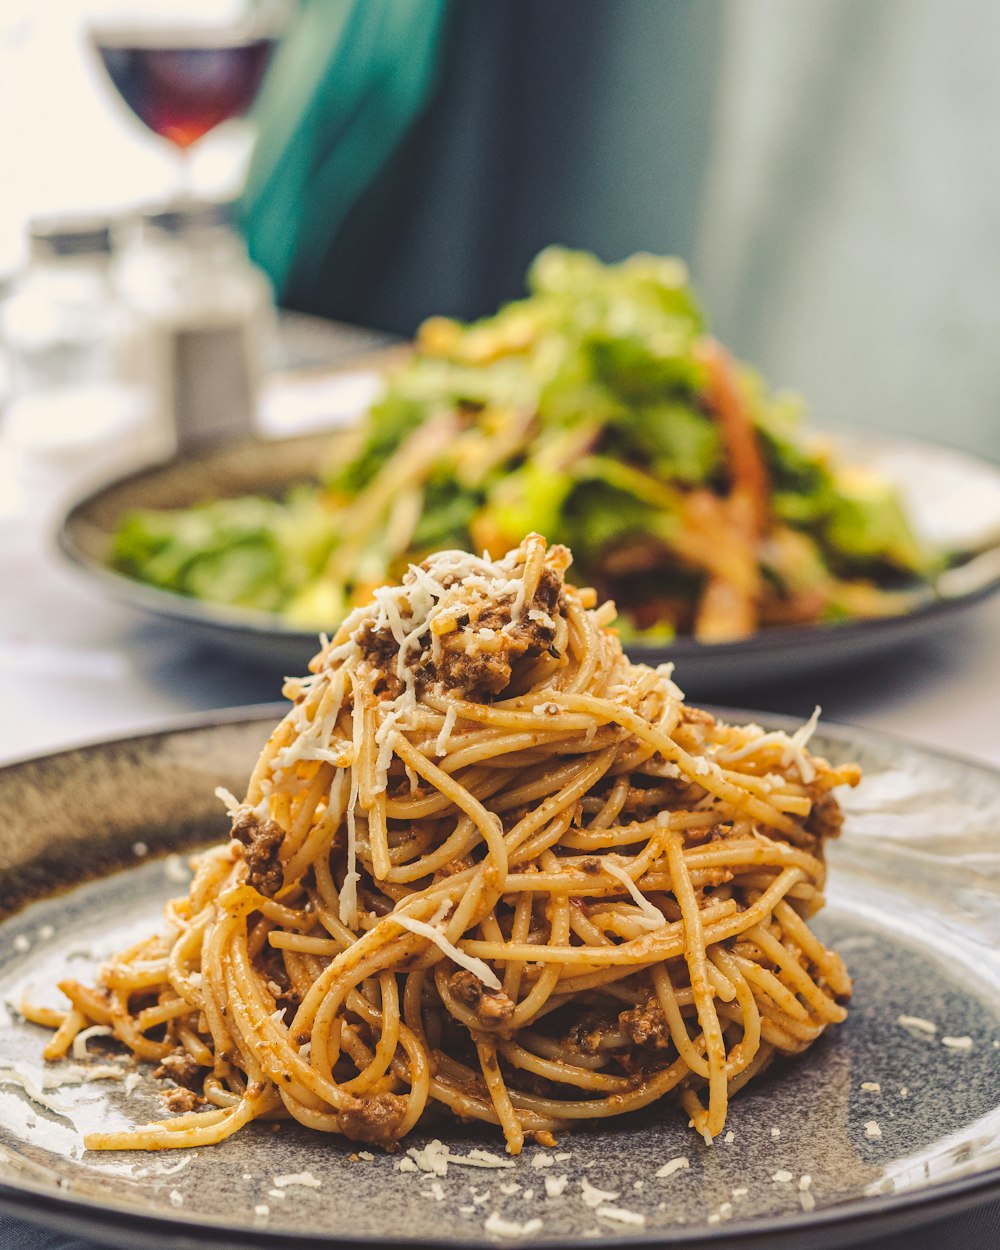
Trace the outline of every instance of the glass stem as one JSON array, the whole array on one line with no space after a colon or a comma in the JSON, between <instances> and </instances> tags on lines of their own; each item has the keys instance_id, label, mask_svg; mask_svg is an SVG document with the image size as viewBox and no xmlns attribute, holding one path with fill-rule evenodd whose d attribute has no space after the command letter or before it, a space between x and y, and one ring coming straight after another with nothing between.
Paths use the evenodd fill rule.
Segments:
<instances>
[{"instance_id":1,"label":"glass stem","mask_svg":"<svg viewBox=\"0 0 1000 1250\"><path fill-rule=\"evenodd\" d=\"M176 196L178 201L182 203L194 199L193 172L191 147L176 147L177 157L177 185Z\"/></svg>"}]
</instances>

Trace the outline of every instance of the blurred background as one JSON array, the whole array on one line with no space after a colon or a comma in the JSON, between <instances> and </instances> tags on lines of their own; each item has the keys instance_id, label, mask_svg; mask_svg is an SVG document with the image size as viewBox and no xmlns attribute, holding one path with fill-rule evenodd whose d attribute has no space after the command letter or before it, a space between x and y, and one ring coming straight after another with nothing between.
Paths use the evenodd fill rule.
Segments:
<instances>
[{"instance_id":1,"label":"blurred background","mask_svg":"<svg viewBox=\"0 0 1000 1250\"><path fill-rule=\"evenodd\" d=\"M1000 290L1000 178L998 45L1000 9L984 0L652 0L506 0L291 0L254 14L265 39L262 90L190 146L182 176L185 193L234 202L233 218L282 307L404 337L431 312L476 317L520 293L530 257L554 240L616 261L636 249L678 254L689 263L716 333L776 383L802 390L817 418L927 436L995 457L998 450ZM178 192L178 142L145 126L113 83L99 49L101 33L120 45L130 23L163 20L162 4L6 0L0 11L0 283L9 293L27 264L29 222L41 216L98 215L112 219L118 247L129 216ZM246 20L245 6L174 0L170 23ZM343 340L313 338L295 350L336 354Z\"/></svg>"},{"instance_id":2,"label":"blurred background","mask_svg":"<svg viewBox=\"0 0 1000 1250\"><path fill-rule=\"evenodd\" d=\"M442 545L490 544L464 525L512 513L508 546L533 527L574 545L577 570L628 611L636 590L636 628L671 646L689 694L808 715L819 700L831 714L912 730L911 701L927 695L927 734L978 750L996 701L982 672L1000 663L1000 635L985 607L962 628L954 614L1000 589L1000 250L995 241L1000 213L1000 10L988 0L340 0L2 0L0 14L0 581L31 590L0 605L0 669L27 709L8 736L21 751L53 737L37 674L60 680L60 740L92 734L95 689L109 730L174 712L270 699L355 598L397 570L377 562ZM327 433L366 412L426 317L475 320L522 294L531 260L551 245L587 250L609 264L641 252L682 258L715 338L767 379L769 399L746 379L757 443L770 457L781 525L752 548L718 466L681 469L664 452L663 482L678 488L663 525L704 505L706 481L726 526L703 548L718 562L753 563L744 580L778 605L704 628L711 577L651 530L648 499L612 483L607 532L592 519L603 489L585 474L556 498L548 466L534 495L525 486L548 416L503 451L488 485L457 484L447 453L413 486L349 569L350 511L404 440L414 409L429 420L442 404L465 418L463 356L442 373L431 348L370 418L388 432L338 441ZM830 443L780 436L786 389L802 394L814 427L847 434L844 469L824 467ZM716 440L717 398L668 383L667 425ZM650 416L630 390L629 358L618 381L637 447L621 452L627 467L648 468ZM479 416L504 422L504 351L475 358L500 398ZM658 360L654 319L612 330ZM569 423L585 436L597 394L582 386ZM603 271L569 258L591 275L569 301L584 309ZM806 622L787 646L770 626ZM221 440L220 459L198 468L206 444ZM684 284L684 270L667 262L657 273ZM821 688L804 679L841 669ZM508 507L523 488L527 513Z\"/></svg>"}]
</instances>

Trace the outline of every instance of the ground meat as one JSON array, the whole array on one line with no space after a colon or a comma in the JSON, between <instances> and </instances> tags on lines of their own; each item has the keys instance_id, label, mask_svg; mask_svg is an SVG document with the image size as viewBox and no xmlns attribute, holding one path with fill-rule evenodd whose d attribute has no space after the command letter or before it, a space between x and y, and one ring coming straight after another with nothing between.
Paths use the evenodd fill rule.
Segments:
<instances>
[{"instance_id":1,"label":"ground meat","mask_svg":"<svg viewBox=\"0 0 1000 1250\"><path fill-rule=\"evenodd\" d=\"M511 626L511 604L490 605L465 628L444 636L440 661L436 667L435 677L448 688L462 691L467 698L479 698L499 694L510 684L514 662L521 658L535 658L551 648L555 637L555 626L529 617L532 610L551 614L555 609L560 589L558 576L547 568L542 574L535 596L526 606L517 623ZM482 629L492 629L495 637L484 640L478 632Z\"/></svg>"},{"instance_id":2,"label":"ground meat","mask_svg":"<svg viewBox=\"0 0 1000 1250\"><path fill-rule=\"evenodd\" d=\"M391 628L387 625L378 630L374 629L372 623L368 622L361 629L355 638L364 658L371 666L384 671L388 669L398 650L398 644Z\"/></svg>"},{"instance_id":3,"label":"ground meat","mask_svg":"<svg viewBox=\"0 0 1000 1250\"><path fill-rule=\"evenodd\" d=\"M276 1007L284 1010L297 1008L301 1002L301 996L295 991L285 965L283 952L266 944L255 961L258 968L267 979L268 988L275 999Z\"/></svg>"},{"instance_id":4,"label":"ground meat","mask_svg":"<svg viewBox=\"0 0 1000 1250\"><path fill-rule=\"evenodd\" d=\"M178 1085L193 1089L197 1088L198 1079L202 1068L184 1048L179 1048L172 1053L166 1056L154 1071L154 1076L160 1079L169 1078Z\"/></svg>"},{"instance_id":5,"label":"ground meat","mask_svg":"<svg viewBox=\"0 0 1000 1250\"><path fill-rule=\"evenodd\" d=\"M406 1111L406 1098L390 1093L382 1093L370 1098L355 1099L347 1108L338 1111L338 1120L342 1133L351 1140L387 1145L396 1140L399 1128Z\"/></svg>"},{"instance_id":6,"label":"ground meat","mask_svg":"<svg viewBox=\"0 0 1000 1250\"><path fill-rule=\"evenodd\" d=\"M181 1087L167 1091L164 1095L165 1104L170 1111L178 1113L186 1113L194 1111L204 1100L192 1090Z\"/></svg>"},{"instance_id":7,"label":"ground meat","mask_svg":"<svg viewBox=\"0 0 1000 1250\"><path fill-rule=\"evenodd\" d=\"M235 816L230 835L245 846L244 856L249 868L248 883L266 896L273 897L283 887L283 870L278 858L285 831L272 820L259 818L251 809L241 809Z\"/></svg>"},{"instance_id":8,"label":"ground meat","mask_svg":"<svg viewBox=\"0 0 1000 1250\"><path fill-rule=\"evenodd\" d=\"M613 1020L603 1015L591 1015L583 1018L572 1025L564 1041L564 1048L571 1053L593 1055L598 1053L603 1036L614 1028Z\"/></svg>"},{"instance_id":9,"label":"ground meat","mask_svg":"<svg viewBox=\"0 0 1000 1250\"><path fill-rule=\"evenodd\" d=\"M460 858L449 861L437 869L434 875L434 881L443 880L467 870L474 866L474 861L470 858Z\"/></svg>"},{"instance_id":10,"label":"ground meat","mask_svg":"<svg viewBox=\"0 0 1000 1250\"><path fill-rule=\"evenodd\" d=\"M550 617L559 611L562 581L553 569L544 568L535 593L512 625L513 594L500 601L469 605L468 613L457 620L457 628L439 638L435 656L427 642L414 648L407 657L418 693L428 686L438 684L472 699L484 699L497 695L510 684L514 662L523 657L534 658L551 649L555 636L555 625L532 619L531 612L543 613ZM376 630L370 622L357 631L355 639L366 661L383 675L385 692L393 697L402 688L393 666L399 649L396 639L388 625ZM483 636L482 630L493 630L493 636Z\"/></svg>"},{"instance_id":11,"label":"ground meat","mask_svg":"<svg viewBox=\"0 0 1000 1250\"><path fill-rule=\"evenodd\" d=\"M831 792L824 792L815 799L804 828L822 841L839 835L844 819L842 810L836 797Z\"/></svg>"},{"instance_id":12,"label":"ground meat","mask_svg":"<svg viewBox=\"0 0 1000 1250\"><path fill-rule=\"evenodd\" d=\"M449 977L449 988L457 1000L472 1010L483 1025L487 1027L509 1021L515 1011L515 1003L501 990L495 990L485 986L473 973L465 969L459 969Z\"/></svg>"},{"instance_id":13,"label":"ground meat","mask_svg":"<svg viewBox=\"0 0 1000 1250\"><path fill-rule=\"evenodd\" d=\"M713 714L705 710L694 706L684 705L681 710L681 723L690 725L697 724L709 728L715 727L716 719Z\"/></svg>"},{"instance_id":14,"label":"ground meat","mask_svg":"<svg viewBox=\"0 0 1000 1250\"><path fill-rule=\"evenodd\" d=\"M636 1045L656 1050L662 1050L668 1047L671 1041L668 1025L658 1001L651 997L644 1005L621 1012L618 1018L619 1027L627 1034Z\"/></svg>"},{"instance_id":15,"label":"ground meat","mask_svg":"<svg viewBox=\"0 0 1000 1250\"><path fill-rule=\"evenodd\" d=\"M490 651L482 650L470 651L466 649L464 636L456 635L457 645L448 645L444 650L436 671L438 678L447 689L453 689L470 698L480 699L498 694L509 685L512 674L511 654L508 648L502 646Z\"/></svg>"}]
</instances>

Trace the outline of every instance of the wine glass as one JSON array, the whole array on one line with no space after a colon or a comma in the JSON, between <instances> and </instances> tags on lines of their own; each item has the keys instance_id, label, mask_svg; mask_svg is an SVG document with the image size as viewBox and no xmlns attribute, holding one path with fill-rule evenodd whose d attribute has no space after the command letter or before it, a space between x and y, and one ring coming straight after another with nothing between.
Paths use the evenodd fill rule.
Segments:
<instances>
[{"instance_id":1,"label":"wine glass","mask_svg":"<svg viewBox=\"0 0 1000 1250\"><path fill-rule=\"evenodd\" d=\"M221 123L244 114L253 103L289 11L289 0L198 0L197 4L187 4L182 0L135 0L130 4L118 4L90 21L88 35L117 91L134 114L149 130L168 141L178 155L180 199L190 191L189 151L192 145Z\"/></svg>"}]
</instances>

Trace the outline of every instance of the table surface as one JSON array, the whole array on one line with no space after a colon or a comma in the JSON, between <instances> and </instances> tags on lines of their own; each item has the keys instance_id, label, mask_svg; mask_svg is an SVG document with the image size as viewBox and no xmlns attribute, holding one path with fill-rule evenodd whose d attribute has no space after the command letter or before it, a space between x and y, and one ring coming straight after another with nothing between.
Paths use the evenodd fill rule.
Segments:
<instances>
[{"instance_id":1,"label":"table surface","mask_svg":"<svg viewBox=\"0 0 1000 1250\"><path fill-rule=\"evenodd\" d=\"M178 637L167 624L143 621L101 597L59 560L51 537L58 506L56 499L29 501L29 507L0 514L0 763L87 741L128 735L189 713L278 700L281 679L250 662ZM825 719L855 723L1000 767L1000 596L967 611L935 637L864 665L797 683L735 692L729 704L806 717L819 702ZM983 1230L1000 1224L1000 1207L973 1216L950 1227L948 1245L982 1245ZM0 1217L3 1246L69 1245L6 1223ZM945 1244L918 1236L906 1242L913 1249ZM883 1241L886 1250L904 1241Z\"/></svg>"}]
</instances>

